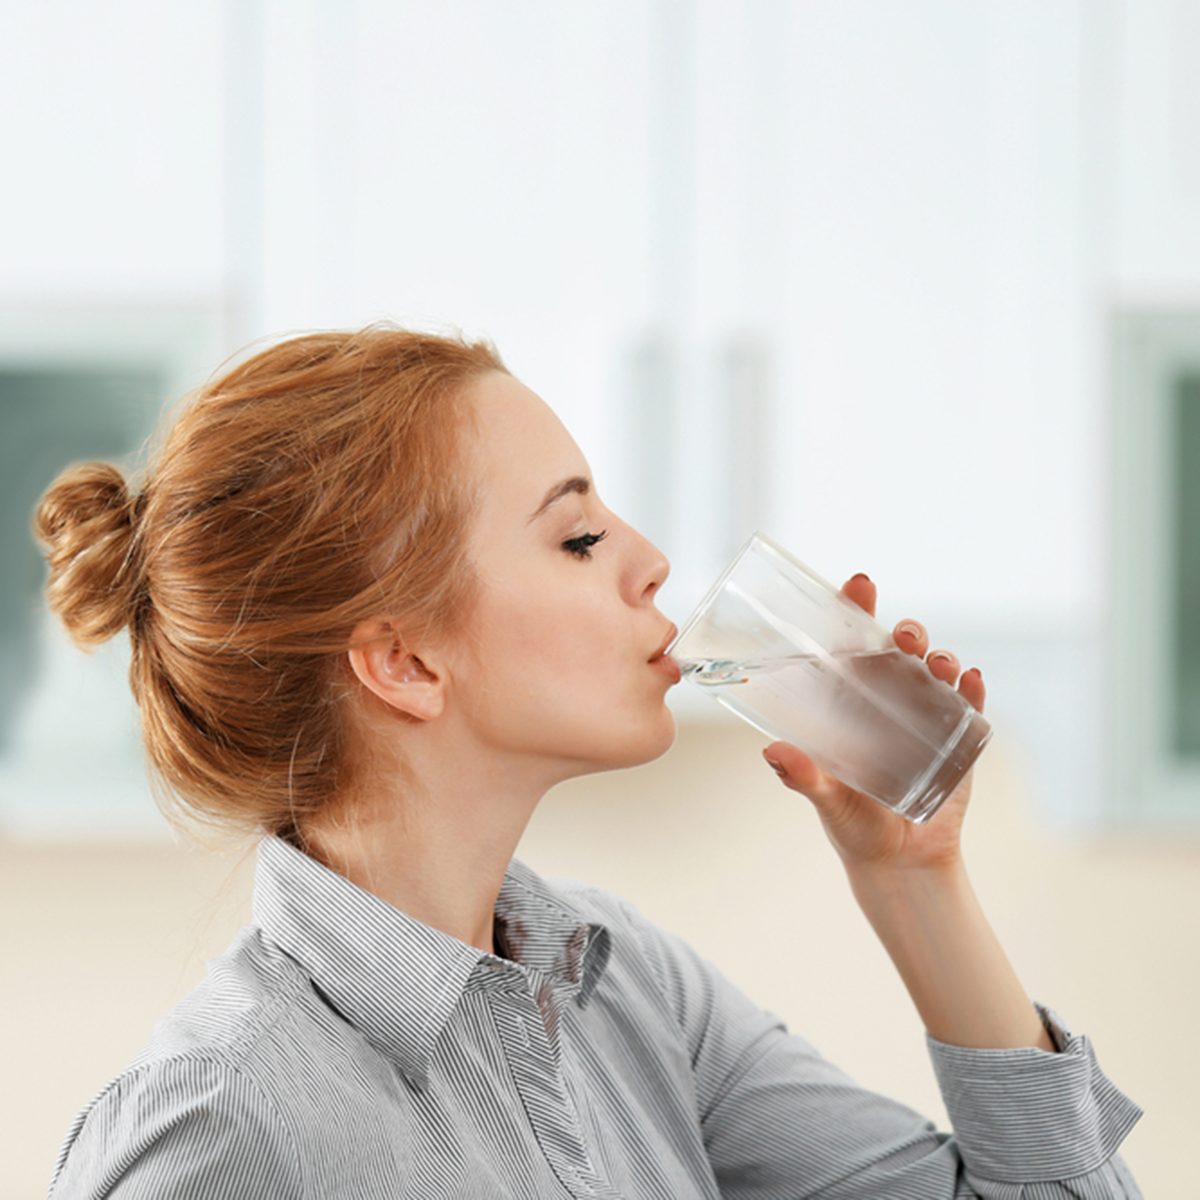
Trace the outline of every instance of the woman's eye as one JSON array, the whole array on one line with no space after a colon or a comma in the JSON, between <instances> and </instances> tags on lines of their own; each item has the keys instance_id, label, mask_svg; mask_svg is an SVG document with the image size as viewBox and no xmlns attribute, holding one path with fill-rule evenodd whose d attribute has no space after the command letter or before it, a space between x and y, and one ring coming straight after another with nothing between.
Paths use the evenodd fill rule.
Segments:
<instances>
[{"instance_id":1,"label":"woman's eye","mask_svg":"<svg viewBox=\"0 0 1200 1200\"><path fill-rule=\"evenodd\" d=\"M607 537L607 529L598 534L587 533L578 537L566 540L562 543L562 547L581 559L591 559L590 547Z\"/></svg>"}]
</instances>

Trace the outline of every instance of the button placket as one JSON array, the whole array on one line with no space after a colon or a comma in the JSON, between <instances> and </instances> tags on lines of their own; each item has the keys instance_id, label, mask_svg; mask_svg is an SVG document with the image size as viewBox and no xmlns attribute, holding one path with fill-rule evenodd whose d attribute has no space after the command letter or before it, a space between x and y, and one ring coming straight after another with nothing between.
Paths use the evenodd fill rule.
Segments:
<instances>
[{"instance_id":1,"label":"button placket","mask_svg":"<svg viewBox=\"0 0 1200 1200\"><path fill-rule=\"evenodd\" d=\"M572 1195L590 1200L615 1194L597 1173L584 1146L581 1126L550 1046L537 1004L527 990L495 994L492 1005L493 1016L505 1047L510 1068L529 1121L547 1162Z\"/></svg>"}]
</instances>

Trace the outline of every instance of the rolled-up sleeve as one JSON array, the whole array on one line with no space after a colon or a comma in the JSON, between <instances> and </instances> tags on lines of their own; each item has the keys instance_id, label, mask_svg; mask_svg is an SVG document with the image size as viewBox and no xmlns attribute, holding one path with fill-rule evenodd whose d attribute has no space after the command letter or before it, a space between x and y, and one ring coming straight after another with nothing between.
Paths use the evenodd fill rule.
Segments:
<instances>
[{"instance_id":1,"label":"rolled-up sleeve","mask_svg":"<svg viewBox=\"0 0 1200 1200\"><path fill-rule=\"evenodd\" d=\"M690 1055L705 1146L723 1197L727 1200L860 1200L867 1196L901 1200L980 1197L984 1200L1060 1200L1067 1197L1142 1197L1116 1148L1143 1112L1103 1074L1086 1038L1070 1034L1051 1010L1036 1006L1062 1053L1038 1049L984 1050L949 1045L925 1036L954 1132L943 1132L913 1108L863 1087L770 1011L760 1008L678 936L655 925L626 902L625 908L654 964Z\"/></svg>"},{"instance_id":2,"label":"rolled-up sleeve","mask_svg":"<svg viewBox=\"0 0 1200 1200\"><path fill-rule=\"evenodd\" d=\"M215 1197L273 1200L299 1198L303 1192L295 1143L269 1099L250 1078L229 1065L205 1059L176 1058L129 1070L111 1083L77 1118L60 1152L48 1200L153 1200L211 1200Z\"/></svg>"},{"instance_id":3,"label":"rolled-up sleeve","mask_svg":"<svg viewBox=\"0 0 1200 1200\"><path fill-rule=\"evenodd\" d=\"M1059 1051L1055 1054L1035 1047L1014 1049L978 1049L943 1043L926 1034L927 1045L972 1187L983 1196L1025 1197L1073 1195L1140 1196L1127 1168L1114 1152L1144 1112L1104 1075L1087 1036L1073 1033L1055 1011L1035 1000L1033 1005ZM1074 1191L1055 1190L1057 1183L1073 1180ZM1078 1190L1085 1179L1093 1190Z\"/></svg>"}]
</instances>

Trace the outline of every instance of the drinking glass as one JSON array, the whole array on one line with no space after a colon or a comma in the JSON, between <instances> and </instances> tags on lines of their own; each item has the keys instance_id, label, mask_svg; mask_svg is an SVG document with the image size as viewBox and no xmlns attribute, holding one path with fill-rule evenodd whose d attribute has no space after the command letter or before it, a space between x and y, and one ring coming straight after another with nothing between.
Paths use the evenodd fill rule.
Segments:
<instances>
[{"instance_id":1,"label":"drinking glass","mask_svg":"<svg viewBox=\"0 0 1200 1200\"><path fill-rule=\"evenodd\" d=\"M753 533L702 599L665 652L678 664L683 678L769 737L797 745L824 771L916 824L928 821L959 784L992 737L991 725L953 686L934 677L923 660L898 648L890 631L813 570L760 530Z\"/></svg>"}]
</instances>

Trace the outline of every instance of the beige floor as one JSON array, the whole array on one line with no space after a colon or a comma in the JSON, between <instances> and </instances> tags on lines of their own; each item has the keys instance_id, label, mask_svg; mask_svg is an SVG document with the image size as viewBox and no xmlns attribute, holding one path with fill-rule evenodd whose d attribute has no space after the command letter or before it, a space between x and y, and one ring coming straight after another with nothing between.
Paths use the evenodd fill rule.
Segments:
<instances>
[{"instance_id":1,"label":"beige floor","mask_svg":"<svg viewBox=\"0 0 1200 1200\"><path fill-rule=\"evenodd\" d=\"M923 1043L923 1028L893 967L852 899L839 863L806 799L783 788L758 755L765 739L731 718L713 727L681 726L675 746L660 761L632 770L570 781L546 797L517 854L543 873L589 880L625 894L654 920L681 933L763 1006L774 1010L866 1086L896 1097L949 1127ZM1121 1148L1147 1196L1163 1199L1200 1196L1200 1184L1190 1175L1200 1063L1195 1028L1200 999L1196 933L1200 845L1185 840L1054 845L1037 831L1001 727L979 766L964 843L975 887L1030 995L1055 1007L1073 1027L1089 1034L1105 1072L1147 1111ZM138 1051L158 1018L196 983L247 917L253 862L167 846L35 848L0 844L0 905L5 916L0 1127L6 1133L0 1197L44 1196L59 1144L76 1110Z\"/></svg>"}]
</instances>

